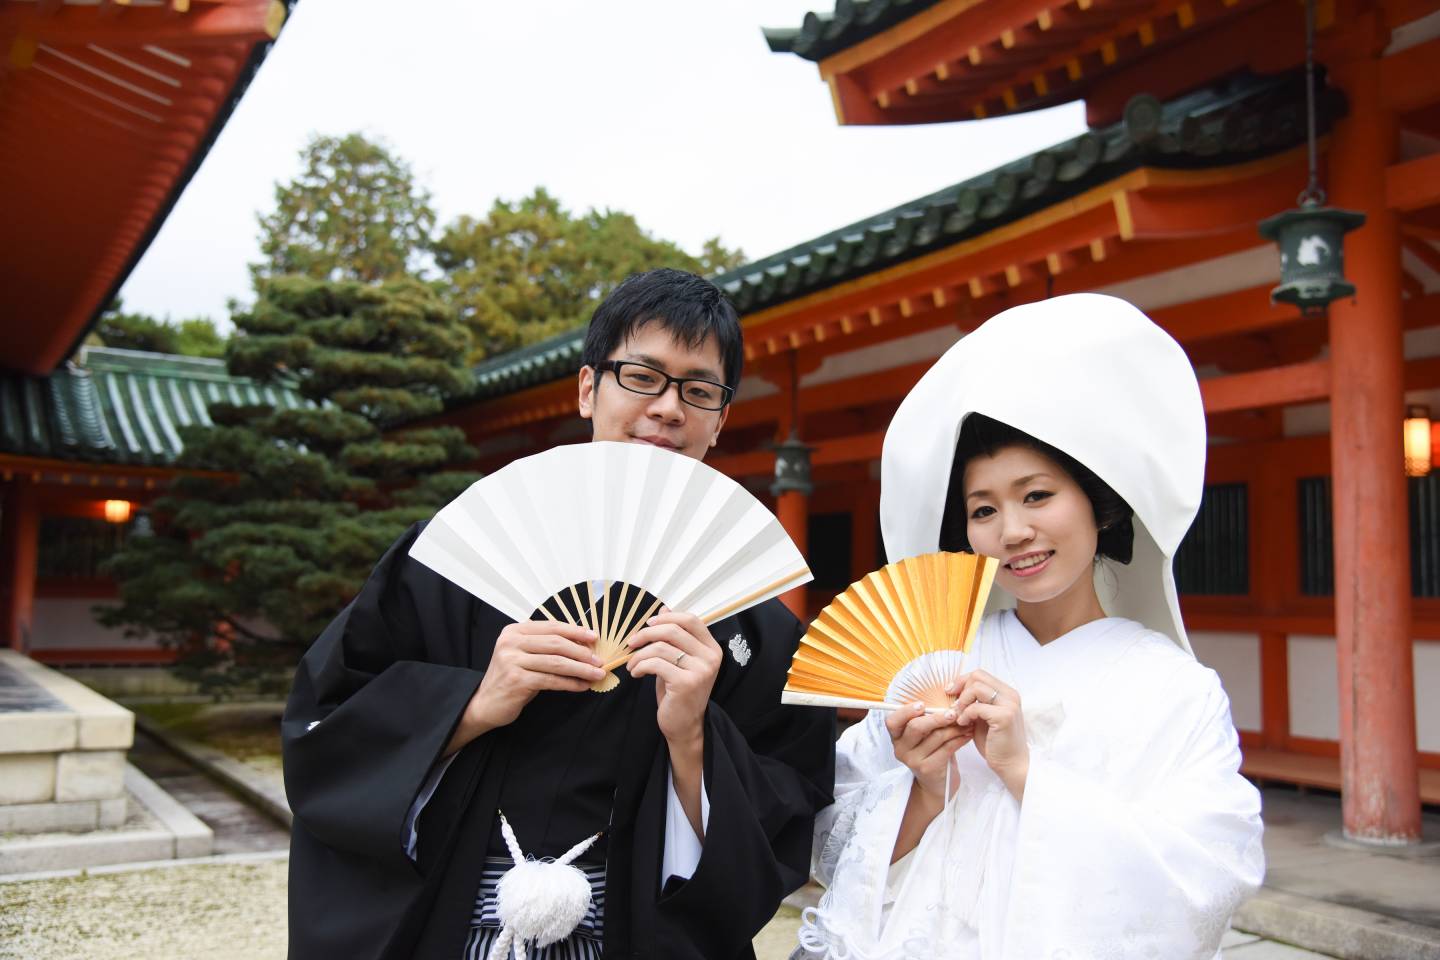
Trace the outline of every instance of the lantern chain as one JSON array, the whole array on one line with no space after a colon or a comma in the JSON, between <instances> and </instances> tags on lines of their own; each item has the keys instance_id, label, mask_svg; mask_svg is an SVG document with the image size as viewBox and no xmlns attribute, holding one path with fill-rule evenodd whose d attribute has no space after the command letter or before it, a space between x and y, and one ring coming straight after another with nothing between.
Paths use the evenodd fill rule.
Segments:
<instances>
[{"instance_id":1,"label":"lantern chain","mask_svg":"<svg viewBox=\"0 0 1440 960\"><path fill-rule=\"evenodd\" d=\"M1308 183L1297 199L1299 206L1323 206L1327 197L1319 182L1317 154L1316 103L1314 68L1315 0L1306 0L1306 97L1307 119Z\"/></svg>"}]
</instances>

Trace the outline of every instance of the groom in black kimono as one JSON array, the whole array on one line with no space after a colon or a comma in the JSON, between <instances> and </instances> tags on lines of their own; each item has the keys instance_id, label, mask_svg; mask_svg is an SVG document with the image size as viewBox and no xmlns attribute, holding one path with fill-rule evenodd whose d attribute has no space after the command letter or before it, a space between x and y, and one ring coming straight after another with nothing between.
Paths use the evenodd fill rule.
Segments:
<instances>
[{"instance_id":1,"label":"groom in black kimono","mask_svg":"<svg viewBox=\"0 0 1440 960\"><path fill-rule=\"evenodd\" d=\"M833 779L834 711L779 705L780 692L803 626L775 599L707 628L688 611L666 611L635 638L639 649L611 694L578 696L600 675L590 634L553 621L516 623L407 556L418 526L390 547L357 597L317 639L299 666L283 723L286 790L295 815L290 853L290 958L482 959L495 930L493 884L506 855L496 810L503 810L527 855L553 858L598 830L604 837L577 864L589 875L597 902L575 937L550 949L551 956L668 960L754 958L750 940L808 875L813 814L829 802ZM586 337L579 376L579 413L592 421L594 439L650 443L699 459L715 444L740 377L743 353L737 313L714 284L677 270L657 270L629 278L597 308Z\"/></svg>"}]
</instances>

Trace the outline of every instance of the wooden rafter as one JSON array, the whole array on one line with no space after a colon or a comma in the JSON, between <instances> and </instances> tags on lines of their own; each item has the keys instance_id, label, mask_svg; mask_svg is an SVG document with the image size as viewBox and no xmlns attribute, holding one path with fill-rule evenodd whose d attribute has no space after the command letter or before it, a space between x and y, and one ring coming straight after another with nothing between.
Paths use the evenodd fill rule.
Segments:
<instances>
[{"instance_id":1,"label":"wooden rafter","mask_svg":"<svg viewBox=\"0 0 1440 960\"><path fill-rule=\"evenodd\" d=\"M916 123L990 116L1080 97L1101 77L1131 66L1193 33L1235 20L1268 0L1023 0L1016 4L992 0L957 0L941 3L819 63L820 72L831 88L837 115L843 124Z\"/></svg>"},{"instance_id":2,"label":"wooden rafter","mask_svg":"<svg viewBox=\"0 0 1440 960\"><path fill-rule=\"evenodd\" d=\"M27 244L0 262L0 285L10 291L16 313L44 320L16 330L3 364L39 374L56 366L136 257L139 245L152 233L228 101L257 44L270 40L278 29L286 8L271 0L232 0L197 5L187 12L171 4L156 6L0 3L0 47L9 53L0 113L0 172L7 223L27 237Z\"/></svg>"},{"instance_id":3,"label":"wooden rafter","mask_svg":"<svg viewBox=\"0 0 1440 960\"><path fill-rule=\"evenodd\" d=\"M89 5L63 4L52 13L44 13L33 4L8 2L0 6L0 38L7 39L22 35L50 44L98 45L127 44L142 38L144 43L161 46L174 45L193 47L244 39L274 39L283 23L284 7L273 0L232 0L228 2L202 4L179 17L168 7L142 7L109 3Z\"/></svg>"}]
</instances>

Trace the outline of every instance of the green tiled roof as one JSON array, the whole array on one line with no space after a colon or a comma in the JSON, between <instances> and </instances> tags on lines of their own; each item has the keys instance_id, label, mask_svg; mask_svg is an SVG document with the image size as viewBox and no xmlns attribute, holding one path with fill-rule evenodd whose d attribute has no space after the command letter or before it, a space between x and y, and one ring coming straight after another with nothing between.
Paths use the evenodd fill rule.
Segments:
<instances>
[{"instance_id":1,"label":"green tiled roof","mask_svg":"<svg viewBox=\"0 0 1440 960\"><path fill-rule=\"evenodd\" d=\"M833 12L823 13L811 12L806 14L799 28L765 28L763 32L770 49L778 53L792 53L810 61L818 61L867 39L936 4L939 0L837 0Z\"/></svg>"},{"instance_id":2,"label":"green tiled roof","mask_svg":"<svg viewBox=\"0 0 1440 960\"><path fill-rule=\"evenodd\" d=\"M0 376L0 452L52 459L160 466L172 463L183 447L177 428L194 424L209 426L208 404L215 402L242 404L267 403L291 408L313 405L290 389L229 375L223 361L109 348L85 348L64 368L46 377Z\"/></svg>"},{"instance_id":3,"label":"green tiled roof","mask_svg":"<svg viewBox=\"0 0 1440 960\"><path fill-rule=\"evenodd\" d=\"M504 353L483 362L474 368L475 386L473 394L462 402L512 393L533 385L552 381L568 374L573 374L579 369L585 329L580 328L557 335L541 342Z\"/></svg>"},{"instance_id":4,"label":"green tiled roof","mask_svg":"<svg viewBox=\"0 0 1440 960\"><path fill-rule=\"evenodd\" d=\"M1089 132L1032 155L712 278L729 296L744 316L986 233L1141 167L1202 168L1225 166L1274 154L1301 144L1305 135L1303 71L1268 77L1241 76L1162 104L1151 96L1132 99L1121 122ZM476 369L477 391L459 404L490 398L576 373L585 330L578 329L486 361ZM1318 121L1322 134L1344 110L1340 94L1326 90L1319 99Z\"/></svg>"}]
</instances>

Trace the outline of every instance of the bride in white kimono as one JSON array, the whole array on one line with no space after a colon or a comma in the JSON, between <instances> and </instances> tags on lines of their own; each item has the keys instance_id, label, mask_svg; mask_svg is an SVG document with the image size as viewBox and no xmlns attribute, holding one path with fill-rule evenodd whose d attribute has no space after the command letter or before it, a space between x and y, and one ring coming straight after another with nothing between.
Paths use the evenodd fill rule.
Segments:
<instances>
[{"instance_id":1,"label":"bride in white kimono","mask_svg":"<svg viewBox=\"0 0 1440 960\"><path fill-rule=\"evenodd\" d=\"M1018 307L992 318L945 354L906 398L887 433L883 454L881 520L890 560L941 550L972 550L1001 560L989 608L955 685L953 710L928 716L917 705L869 715L839 740L834 804L817 821L814 874L828 888L817 908L805 912L796 957L838 960L1087 960L1091 958L1213 959L1235 909L1261 882L1264 866L1258 793L1240 774L1237 736L1218 675L1193 659L1180 618L1171 561L1198 508L1204 476L1205 422L1196 378L1181 348L1133 306L1109 296L1073 295Z\"/></svg>"}]
</instances>

